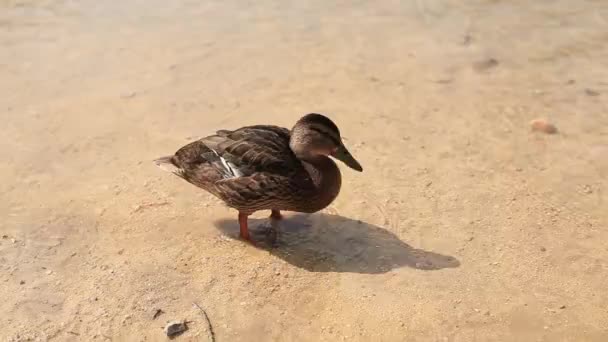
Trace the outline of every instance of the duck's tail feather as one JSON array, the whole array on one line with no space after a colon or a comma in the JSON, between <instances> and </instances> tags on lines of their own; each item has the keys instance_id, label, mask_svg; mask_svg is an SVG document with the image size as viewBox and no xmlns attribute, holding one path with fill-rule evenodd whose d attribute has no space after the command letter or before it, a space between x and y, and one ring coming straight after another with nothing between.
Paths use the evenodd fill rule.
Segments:
<instances>
[{"instance_id":1,"label":"duck's tail feather","mask_svg":"<svg viewBox=\"0 0 608 342\"><path fill-rule=\"evenodd\" d=\"M156 159L154 162L157 166L163 170L168 172L173 173L181 177L183 177L183 169L176 165L175 160L173 155L171 156L167 156Z\"/></svg>"}]
</instances>

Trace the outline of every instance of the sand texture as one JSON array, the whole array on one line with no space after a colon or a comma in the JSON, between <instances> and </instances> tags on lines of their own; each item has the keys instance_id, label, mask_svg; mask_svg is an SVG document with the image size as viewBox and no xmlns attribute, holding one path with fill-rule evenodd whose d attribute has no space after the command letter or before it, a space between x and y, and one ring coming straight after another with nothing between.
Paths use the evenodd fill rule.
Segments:
<instances>
[{"instance_id":1,"label":"sand texture","mask_svg":"<svg viewBox=\"0 0 608 342\"><path fill-rule=\"evenodd\" d=\"M66 1L0 0L0 285L0 341L167 341L163 329L168 321L187 321L188 329L174 341L211 341L205 311L218 341L608 341L608 1L459 1L159 1ZM290 213L278 225L277 247L252 247L238 239L237 213L203 191L155 167L151 161L218 129L270 123L290 128L301 115L311 112L327 113L339 126L349 149L365 168L361 174L342 166L343 189L332 206L314 215ZM250 224L256 238L263 241L270 224L267 211L253 215ZM553 125L554 133L535 121Z\"/></svg>"}]
</instances>

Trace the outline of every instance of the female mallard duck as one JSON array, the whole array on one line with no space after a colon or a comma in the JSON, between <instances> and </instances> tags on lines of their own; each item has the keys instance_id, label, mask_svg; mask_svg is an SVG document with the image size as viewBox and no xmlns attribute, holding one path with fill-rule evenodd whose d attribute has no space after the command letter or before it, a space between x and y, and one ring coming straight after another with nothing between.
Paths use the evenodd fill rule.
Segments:
<instances>
[{"instance_id":1,"label":"female mallard duck","mask_svg":"<svg viewBox=\"0 0 608 342\"><path fill-rule=\"evenodd\" d=\"M345 147L341 139L339 129L330 119L320 114L313 113L304 116L297 122L291 131L285 128L267 125L248 126L233 131L221 130L215 134L193 142L179 149L174 155L161 158L155 161L158 166L209 192L222 200L229 206L239 211L240 237L250 241L247 222L248 216L259 210L271 210L271 218L281 218L280 210L310 213L318 211L328 206L338 195L341 185L341 175L339 169L329 156L336 158L351 168L361 172L362 168Z\"/></svg>"}]
</instances>

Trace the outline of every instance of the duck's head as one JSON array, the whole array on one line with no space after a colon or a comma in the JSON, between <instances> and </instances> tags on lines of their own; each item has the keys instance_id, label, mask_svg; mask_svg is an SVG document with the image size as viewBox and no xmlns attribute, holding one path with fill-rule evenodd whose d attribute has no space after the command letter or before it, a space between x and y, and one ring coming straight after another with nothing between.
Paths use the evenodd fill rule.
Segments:
<instances>
[{"instance_id":1,"label":"duck's head","mask_svg":"<svg viewBox=\"0 0 608 342\"><path fill-rule=\"evenodd\" d=\"M338 127L328 118L320 114L312 113L304 116L296 123L292 130L291 134L290 147L299 159L306 160L313 160L319 156L331 156L341 161L348 166L353 169L360 172L363 170L358 161L354 158L343 144Z\"/></svg>"}]
</instances>

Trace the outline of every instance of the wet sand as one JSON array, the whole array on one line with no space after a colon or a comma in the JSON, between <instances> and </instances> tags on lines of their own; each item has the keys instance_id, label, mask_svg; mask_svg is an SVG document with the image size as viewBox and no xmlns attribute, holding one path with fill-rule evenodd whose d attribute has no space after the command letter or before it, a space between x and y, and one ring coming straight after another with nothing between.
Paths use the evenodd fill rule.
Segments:
<instances>
[{"instance_id":1,"label":"wet sand","mask_svg":"<svg viewBox=\"0 0 608 342\"><path fill-rule=\"evenodd\" d=\"M0 341L164 341L163 327L167 320L187 319L190 329L177 341L208 341L210 331L195 302L207 311L217 341L608 341L608 203L608 5L601 1L498 1L324 2L164 1L0 1L0 117L2 121L0 183ZM237 240L236 214L206 193L156 168L151 161L217 129L267 123L289 127L308 111L326 113L339 125L348 146L366 170L361 175L343 167L343 190L331 207L314 215L289 214L280 225L277 248L255 248ZM558 127L558 134L531 133L529 121L545 117ZM258 213L251 225L261 238L269 224L266 213ZM153 320L157 308L165 312Z\"/></svg>"}]
</instances>

